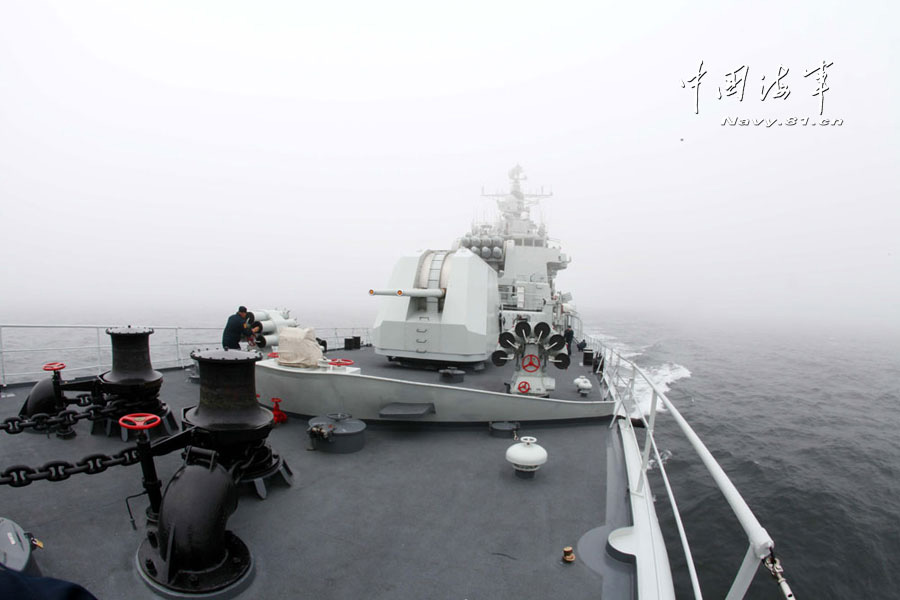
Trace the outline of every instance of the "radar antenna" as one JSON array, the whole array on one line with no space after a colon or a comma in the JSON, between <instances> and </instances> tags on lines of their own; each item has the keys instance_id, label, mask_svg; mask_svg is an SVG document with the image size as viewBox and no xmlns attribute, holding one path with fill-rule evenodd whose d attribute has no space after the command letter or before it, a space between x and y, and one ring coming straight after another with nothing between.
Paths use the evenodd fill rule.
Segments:
<instances>
[{"instance_id":1,"label":"radar antenna","mask_svg":"<svg viewBox=\"0 0 900 600\"><path fill-rule=\"evenodd\" d=\"M521 165L517 164L508 172L510 183L510 192L504 193L485 194L482 189L482 196L495 199L501 214L506 220L528 218L532 207L538 205L540 200L552 197L552 191L545 194L542 187L540 193L523 193L521 183L528 180Z\"/></svg>"}]
</instances>

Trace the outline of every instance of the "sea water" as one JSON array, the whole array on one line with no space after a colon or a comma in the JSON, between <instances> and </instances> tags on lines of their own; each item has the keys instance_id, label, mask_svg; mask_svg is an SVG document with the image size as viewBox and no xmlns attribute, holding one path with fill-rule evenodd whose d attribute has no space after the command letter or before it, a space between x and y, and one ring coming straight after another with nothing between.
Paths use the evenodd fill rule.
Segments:
<instances>
[{"instance_id":1,"label":"sea water","mask_svg":"<svg viewBox=\"0 0 900 600\"><path fill-rule=\"evenodd\" d=\"M715 456L774 541L789 583L798 599L900 598L900 572L893 563L900 558L900 351L898 339L874 334L797 331L785 326L663 323L620 318L607 320L600 329L607 337L607 342L624 350L655 379ZM724 598L747 550L747 538L702 464L671 418L658 414L656 436L685 526L705 598ZM665 531L679 599L694 597L665 488L657 480L653 485L659 517ZM760 570L747 598L781 598L771 576ZM638 399L648 408L651 394L647 389Z\"/></svg>"}]
</instances>

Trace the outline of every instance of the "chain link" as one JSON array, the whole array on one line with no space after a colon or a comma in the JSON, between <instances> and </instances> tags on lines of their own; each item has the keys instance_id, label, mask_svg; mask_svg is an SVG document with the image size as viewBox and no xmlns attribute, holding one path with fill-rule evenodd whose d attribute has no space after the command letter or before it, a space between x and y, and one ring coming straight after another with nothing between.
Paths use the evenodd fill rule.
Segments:
<instances>
[{"instance_id":1,"label":"chain link","mask_svg":"<svg viewBox=\"0 0 900 600\"><path fill-rule=\"evenodd\" d=\"M29 418L17 416L9 417L0 422L0 430L10 434L17 434L27 429L33 429L39 432L44 432L60 426L71 426L81 420L87 419L91 421L97 421L108 418L115 418L129 413L133 409L145 404L145 400L115 400L102 407L97 405L88 406L86 411L81 412L70 409L63 410L54 416L44 413L36 413Z\"/></svg>"},{"instance_id":2,"label":"chain link","mask_svg":"<svg viewBox=\"0 0 900 600\"><path fill-rule=\"evenodd\" d=\"M23 465L15 465L7 468L0 473L0 485L9 485L13 487L23 487L35 481L63 481L76 474L84 473L91 474L101 473L114 466L128 466L139 462L137 446L131 446L113 455L93 454L86 457L74 464L66 461L49 461L37 469ZM63 410L54 416L44 413L37 413L29 417L11 417L4 419L0 425L0 430L14 435L28 429L43 432L62 426L72 426L81 420L97 421L124 415L145 402L121 399L109 402L106 406L90 405L82 412L70 409ZM79 398L79 405L85 406L85 398Z\"/></svg>"},{"instance_id":3,"label":"chain link","mask_svg":"<svg viewBox=\"0 0 900 600\"><path fill-rule=\"evenodd\" d=\"M9 485L13 487L23 487L35 481L47 480L52 481L63 481L77 473L96 474L101 473L114 466L128 466L140 462L137 446L130 446L113 455L95 454L88 455L75 464L65 461L49 461L37 469L22 465L14 465L0 472L0 485Z\"/></svg>"}]
</instances>

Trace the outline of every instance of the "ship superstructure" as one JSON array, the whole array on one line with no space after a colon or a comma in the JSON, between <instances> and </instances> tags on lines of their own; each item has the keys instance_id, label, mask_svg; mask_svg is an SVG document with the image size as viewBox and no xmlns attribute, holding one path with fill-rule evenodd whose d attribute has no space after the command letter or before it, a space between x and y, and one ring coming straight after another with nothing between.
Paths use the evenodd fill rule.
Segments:
<instances>
[{"instance_id":1,"label":"ship superstructure","mask_svg":"<svg viewBox=\"0 0 900 600\"><path fill-rule=\"evenodd\" d=\"M466 248L478 255L497 271L500 302L500 325L502 330L512 330L517 322L524 320L534 325L540 322L549 323L553 333L562 333L566 326L576 322L574 306L570 306L571 294L562 294L556 289L555 280L557 273L566 268L571 260L561 249L559 245L548 237L546 227L533 221L531 211L544 199L552 197L552 193L524 193L522 183L527 179L521 166L517 165L509 171L510 191L504 194L482 194L495 199L500 217L493 223L474 224L471 231L457 240L455 246Z\"/></svg>"},{"instance_id":2,"label":"ship superstructure","mask_svg":"<svg viewBox=\"0 0 900 600\"><path fill-rule=\"evenodd\" d=\"M373 330L373 343L376 353L407 364L469 365L479 369L489 357L498 368L511 361L516 368L505 385L505 391L528 396L546 396L555 389L555 379L547 372L550 364L565 370L570 362L563 334L567 326L579 322L568 295L556 290L555 277L571 260L556 243L551 241L543 224L539 225L532 218L532 209L552 194L525 193L521 185L526 179L522 168L517 164L509 173L509 193L485 195L496 200L499 216L493 223L475 223L468 233L455 240L450 250L428 250L402 257L396 265L386 289L370 290L370 294L384 297Z\"/></svg>"}]
</instances>

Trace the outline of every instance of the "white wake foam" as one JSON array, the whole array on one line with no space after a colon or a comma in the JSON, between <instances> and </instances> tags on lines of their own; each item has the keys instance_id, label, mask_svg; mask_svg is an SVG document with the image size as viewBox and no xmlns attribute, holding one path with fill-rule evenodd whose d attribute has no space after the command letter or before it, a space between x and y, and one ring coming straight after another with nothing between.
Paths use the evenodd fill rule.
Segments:
<instances>
[{"instance_id":1,"label":"white wake foam","mask_svg":"<svg viewBox=\"0 0 900 600\"><path fill-rule=\"evenodd\" d=\"M673 451L666 449L660 450L660 456L662 467L666 465L673 455ZM648 470L652 470L656 469L658 465L658 461L654 458L650 458L648 462Z\"/></svg>"},{"instance_id":2,"label":"white wake foam","mask_svg":"<svg viewBox=\"0 0 900 600\"><path fill-rule=\"evenodd\" d=\"M660 392L667 393L674 382L691 376L690 370L682 365L667 362L660 365L651 366L639 365ZM625 342L612 335L606 334L598 330L592 328L584 330L586 334L599 341L604 345L618 352L622 357L633 361L637 357L644 356L644 352L655 345L655 343L644 344L636 347ZM650 412L653 391L651 386L640 377L635 383L634 394L638 407L646 417ZM662 404L658 403L657 410L666 410Z\"/></svg>"},{"instance_id":3,"label":"white wake foam","mask_svg":"<svg viewBox=\"0 0 900 600\"><path fill-rule=\"evenodd\" d=\"M691 376L689 369L681 365L673 363L666 363L656 366L640 366L660 392L667 393L674 382ZM638 406L645 416L650 413L653 391L651 386L640 377L635 383L634 395ZM657 410L665 410L662 403L658 403Z\"/></svg>"}]
</instances>

